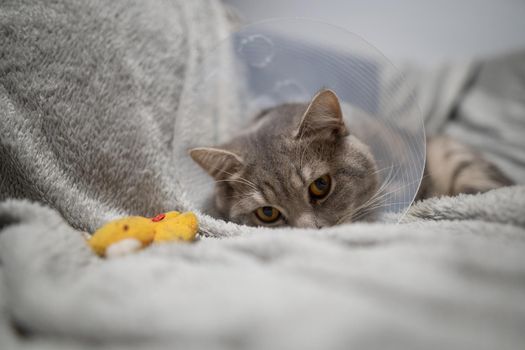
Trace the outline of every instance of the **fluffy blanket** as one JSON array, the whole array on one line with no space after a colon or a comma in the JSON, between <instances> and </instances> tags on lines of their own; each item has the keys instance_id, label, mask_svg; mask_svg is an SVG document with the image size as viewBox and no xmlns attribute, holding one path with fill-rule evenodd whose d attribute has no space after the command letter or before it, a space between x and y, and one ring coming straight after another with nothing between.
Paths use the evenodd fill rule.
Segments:
<instances>
[{"instance_id":1,"label":"fluffy blanket","mask_svg":"<svg viewBox=\"0 0 525 350\"><path fill-rule=\"evenodd\" d=\"M216 1L17 1L0 2L0 241L0 349L141 349L322 348L326 349L371 348L418 349L426 348L519 349L525 341L525 186L515 186L481 195L434 199L414 205L402 224L357 224L314 231L294 229L273 230L242 227L200 214L202 238L197 243L160 245L120 259L100 260L87 249L81 231L91 231L109 219L128 214L152 215L169 209L190 210L197 194L183 184L192 165L181 156L188 145L187 127L198 128L203 141L210 136L196 114L194 125L186 125L176 118L189 104L187 96L203 54L232 28L226 10ZM520 183L525 175L523 53L500 59L443 68L434 72L404 71L415 88L395 91L418 96L429 131L451 133L480 148Z\"/></svg>"}]
</instances>

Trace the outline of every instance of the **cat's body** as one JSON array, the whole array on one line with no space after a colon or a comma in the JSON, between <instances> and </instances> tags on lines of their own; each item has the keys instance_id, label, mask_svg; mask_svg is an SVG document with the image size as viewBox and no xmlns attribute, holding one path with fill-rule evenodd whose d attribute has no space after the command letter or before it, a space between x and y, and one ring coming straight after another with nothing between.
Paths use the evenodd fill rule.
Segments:
<instances>
[{"instance_id":1,"label":"cat's body","mask_svg":"<svg viewBox=\"0 0 525 350\"><path fill-rule=\"evenodd\" d=\"M457 195L461 193L470 194L485 192L499 187L512 185L514 183L492 163L487 160L477 151L463 144L456 140L446 136L431 137L427 141L427 145L425 173L418 194L417 199L423 199L431 197L444 195L451 196Z\"/></svg>"},{"instance_id":2,"label":"cat's body","mask_svg":"<svg viewBox=\"0 0 525 350\"><path fill-rule=\"evenodd\" d=\"M373 212L370 208L378 205L379 178L376 163L367 146L350 133L345 124L337 97L331 90L323 90L317 94L309 104L286 104L261 112L244 132L228 143L215 148L198 148L190 151L192 158L217 181L214 203L218 212L223 218L239 223L251 225L310 227L317 228L372 218ZM448 138L440 137L428 140L426 173L418 195L419 199L431 196L481 192L512 183L498 169L472 150Z\"/></svg>"}]
</instances>

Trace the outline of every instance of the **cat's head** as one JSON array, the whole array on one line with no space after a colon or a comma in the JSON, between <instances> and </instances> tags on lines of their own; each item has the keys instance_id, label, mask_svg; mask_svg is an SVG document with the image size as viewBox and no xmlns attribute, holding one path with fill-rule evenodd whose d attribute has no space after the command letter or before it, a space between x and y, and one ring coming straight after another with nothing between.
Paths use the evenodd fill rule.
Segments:
<instances>
[{"instance_id":1,"label":"cat's head","mask_svg":"<svg viewBox=\"0 0 525 350\"><path fill-rule=\"evenodd\" d=\"M210 175L216 180L215 206L224 218L238 223L256 226L289 226L318 228L351 221L362 215L363 207L377 190L378 181L375 161L367 147L349 132L344 122L338 98L332 90L322 90L307 104L289 104L276 107L263 112L246 132L224 145L211 148L197 148L190 150L191 157Z\"/></svg>"}]
</instances>

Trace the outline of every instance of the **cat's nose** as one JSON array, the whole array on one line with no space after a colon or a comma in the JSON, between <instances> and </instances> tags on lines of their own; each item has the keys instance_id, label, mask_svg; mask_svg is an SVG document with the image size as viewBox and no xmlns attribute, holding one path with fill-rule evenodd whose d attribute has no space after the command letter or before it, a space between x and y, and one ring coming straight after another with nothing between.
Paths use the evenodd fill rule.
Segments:
<instances>
[{"instance_id":1,"label":"cat's nose","mask_svg":"<svg viewBox=\"0 0 525 350\"><path fill-rule=\"evenodd\" d=\"M321 228L318 223L315 219L314 215L310 213L303 213L296 219L294 225L295 227L304 228Z\"/></svg>"}]
</instances>

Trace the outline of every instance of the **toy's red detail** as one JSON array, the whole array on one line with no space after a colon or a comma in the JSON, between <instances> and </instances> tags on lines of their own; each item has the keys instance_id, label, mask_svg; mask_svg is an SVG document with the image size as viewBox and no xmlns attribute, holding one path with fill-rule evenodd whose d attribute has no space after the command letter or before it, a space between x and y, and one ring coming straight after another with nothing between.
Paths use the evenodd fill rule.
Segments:
<instances>
[{"instance_id":1,"label":"toy's red detail","mask_svg":"<svg viewBox=\"0 0 525 350\"><path fill-rule=\"evenodd\" d=\"M151 221L156 222L158 222L164 219L165 218L165 214L160 214L156 216L151 219Z\"/></svg>"}]
</instances>

